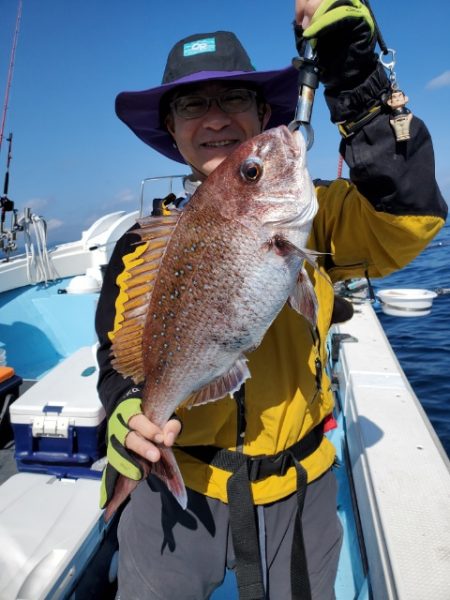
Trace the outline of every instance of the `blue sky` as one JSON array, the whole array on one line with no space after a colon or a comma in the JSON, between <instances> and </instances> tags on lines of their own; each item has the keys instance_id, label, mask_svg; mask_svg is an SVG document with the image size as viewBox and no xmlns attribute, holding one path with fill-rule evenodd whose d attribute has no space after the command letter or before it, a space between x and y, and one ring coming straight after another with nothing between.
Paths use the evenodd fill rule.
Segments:
<instances>
[{"instance_id":1,"label":"blue sky","mask_svg":"<svg viewBox=\"0 0 450 600\"><path fill-rule=\"evenodd\" d=\"M9 194L20 211L27 205L48 220L50 242L76 239L103 213L137 208L141 180L146 177L184 172L183 166L165 159L141 142L114 115L114 99L119 91L145 89L159 84L169 49L178 39L196 32L209 32L221 29L234 31L242 41L258 70L286 67L295 54L291 25L294 0L189 0L158 1L154 0L24 0L22 18L5 133L13 132L13 158L11 166ZM391 2L371 0L386 43L397 51L396 73L400 85L409 96L411 110L426 121L434 139L437 177L447 201L450 197L450 3L446 0L436 0L428 14L424 3L417 0ZM335 178L337 169L339 135L331 123L319 88L313 114L316 141L308 156L312 177ZM18 0L0 0L0 91L2 105ZM0 181L2 188L6 163L7 145L4 138L0 158Z\"/></svg>"}]
</instances>

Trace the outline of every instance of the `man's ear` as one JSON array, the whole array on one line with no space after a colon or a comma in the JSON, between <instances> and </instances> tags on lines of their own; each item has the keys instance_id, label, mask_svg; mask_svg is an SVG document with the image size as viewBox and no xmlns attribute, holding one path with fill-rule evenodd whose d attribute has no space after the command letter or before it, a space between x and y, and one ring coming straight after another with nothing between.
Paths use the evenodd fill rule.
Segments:
<instances>
[{"instance_id":1,"label":"man's ear","mask_svg":"<svg viewBox=\"0 0 450 600\"><path fill-rule=\"evenodd\" d=\"M165 121L165 125L169 133L174 137L175 130L174 121L173 117L171 113L170 113L166 116Z\"/></svg>"},{"instance_id":2,"label":"man's ear","mask_svg":"<svg viewBox=\"0 0 450 600\"><path fill-rule=\"evenodd\" d=\"M260 114L261 128L262 132L266 127L270 119L271 115L271 108L269 104L265 103L259 108Z\"/></svg>"}]
</instances>

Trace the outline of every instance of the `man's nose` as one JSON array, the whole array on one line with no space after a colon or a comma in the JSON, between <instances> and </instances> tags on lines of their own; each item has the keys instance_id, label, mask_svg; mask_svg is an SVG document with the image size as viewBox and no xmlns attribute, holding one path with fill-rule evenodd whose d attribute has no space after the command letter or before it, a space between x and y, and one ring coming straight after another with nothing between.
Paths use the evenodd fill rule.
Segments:
<instances>
[{"instance_id":1,"label":"man's nose","mask_svg":"<svg viewBox=\"0 0 450 600\"><path fill-rule=\"evenodd\" d=\"M204 115L203 122L205 126L216 127L222 127L229 124L231 121L230 115L221 109L216 99L212 97L207 113Z\"/></svg>"}]
</instances>

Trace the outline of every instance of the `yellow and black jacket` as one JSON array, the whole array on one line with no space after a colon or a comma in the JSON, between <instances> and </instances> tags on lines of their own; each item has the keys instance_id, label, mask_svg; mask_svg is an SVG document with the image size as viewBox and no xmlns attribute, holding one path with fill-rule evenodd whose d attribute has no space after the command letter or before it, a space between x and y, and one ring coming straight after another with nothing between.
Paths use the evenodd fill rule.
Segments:
<instances>
[{"instance_id":1,"label":"yellow and black jacket","mask_svg":"<svg viewBox=\"0 0 450 600\"><path fill-rule=\"evenodd\" d=\"M381 277L403 267L422 251L443 225L448 210L435 181L432 144L424 124L415 117L411 125L411 140L401 144L396 143L387 114L382 113L343 143L341 149L350 168L350 180L341 179L331 182L316 182L319 207L308 246L326 255L318 261L325 278L309 270L319 302L318 328L314 332L303 318L286 305L269 329L261 345L248 356L251 378L245 383L245 407L240 407L235 399L228 397L211 404L177 411L184 425L176 453L186 486L227 502L226 483L230 473L202 462L183 452L183 446L212 445L233 450L243 441L242 451L249 455L273 455L301 439L332 412L333 402L329 379L323 367L326 363L326 337L329 329L334 299L333 289L326 278L332 282L360 276ZM140 388L117 373L111 366L109 332L113 330L119 286L116 280L138 250L136 237L130 232L118 242L107 270L97 312L96 325L100 343L98 355L100 369L99 394L109 416L117 403L126 397L140 397ZM271 476L251 484L254 502L261 505L290 495L296 488L296 475L293 466L282 476ZM332 465L335 453L332 445L325 437L318 449L302 462L312 482ZM238 434L245 424L245 435L240 439Z\"/></svg>"}]
</instances>

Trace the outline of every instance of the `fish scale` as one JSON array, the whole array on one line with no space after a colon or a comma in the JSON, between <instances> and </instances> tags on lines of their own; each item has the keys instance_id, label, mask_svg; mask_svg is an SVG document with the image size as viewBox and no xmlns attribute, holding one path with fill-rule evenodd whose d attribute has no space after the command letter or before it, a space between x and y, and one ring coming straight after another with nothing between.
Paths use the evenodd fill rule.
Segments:
<instances>
[{"instance_id":1,"label":"fish scale","mask_svg":"<svg viewBox=\"0 0 450 600\"><path fill-rule=\"evenodd\" d=\"M197 257L201 262L182 277L176 276L176 282L172 279L167 288L170 294L155 289L155 298L149 309L156 308L160 310L157 326L149 328L149 335L157 335L151 351L159 354L164 362L162 370L160 360L154 369L148 371L148 394L155 400L149 407L148 417L158 422L158 415L155 410L159 394L165 397L172 394L175 404L165 408L170 415L180 403L179 397L185 398L193 391L191 382L198 381L198 373L205 372L205 366L214 366L212 374L206 372L200 380L215 379L223 369L214 365L223 364L223 359L219 358L217 348L224 348L223 331L226 324L225 319L234 317L230 312L229 293L234 292L228 285L224 286L226 273L230 274L225 262L221 264L220 271L217 266L215 275L221 279L223 285L217 286L211 284L211 273L209 269L201 268L205 262L216 264L219 257L223 256L229 245L214 238L214 248L206 242L202 252L188 258L193 262ZM190 352L195 339L196 356L188 360L186 354ZM179 314L177 320L168 316L175 311ZM211 340L214 338L222 341L215 347ZM209 301L205 304L205 290ZM166 339L172 340L169 344ZM167 418L165 414L161 419ZM181 269L177 264L176 269Z\"/></svg>"}]
</instances>

